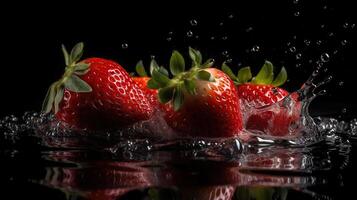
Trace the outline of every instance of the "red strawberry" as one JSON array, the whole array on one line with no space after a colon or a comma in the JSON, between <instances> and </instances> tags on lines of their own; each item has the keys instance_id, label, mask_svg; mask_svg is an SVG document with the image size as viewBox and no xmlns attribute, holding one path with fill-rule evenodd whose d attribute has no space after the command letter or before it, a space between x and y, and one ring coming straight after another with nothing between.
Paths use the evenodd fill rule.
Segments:
<instances>
[{"instance_id":1,"label":"red strawberry","mask_svg":"<svg viewBox=\"0 0 357 200\"><path fill-rule=\"evenodd\" d=\"M83 43L79 43L73 49L69 56L63 45L63 51L67 66L64 74L60 80L52 84L47 94L43 107L43 111L47 113L54 110L56 118L77 128L84 128L97 130L119 128L127 126L139 121L147 119L151 116L153 110L151 104L137 84L133 81L127 72L118 64L109 60L98 58L90 58L78 63L83 52Z\"/></svg>"},{"instance_id":2,"label":"red strawberry","mask_svg":"<svg viewBox=\"0 0 357 200\"><path fill-rule=\"evenodd\" d=\"M240 69L237 76L235 76L228 66L224 64L222 68L232 79L237 85L237 91L240 99L241 111L242 109L245 128L248 130L263 132L270 135L277 136L285 136L289 134L289 128L291 125L299 120L301 107L295 95L291 95L291 101L287 105L282 100L289 95L289 92L279 87L280 85L284 84L287 79L287 74L284 66L274 81L273 66L270 62L266 61L262 68L256 77L252 77L249 66L241 69Z\"/></svg>"},{"instance_id":3,"label":"red strawberry","mask_svg":"<svg viewBox=\"0 0 357 200\"><path fill-rule=\"evenodd\" d=\"M148 88L147 84L150 79L151 79L146 72L142 61L139 61L136 66L136 71L139 76L135 77L132 77L132 78L142 90L150 101L153 106L156 107L160 104L159 103L157 96L158 94L158 90ZM152 60L150 66L151 70L149 71L152 71L152 69L158 67L155 60Z\"/></svg>"},{"instance_id":4,"label":"red strawberry","mask_svg":"<svg viewBox=\"0 0 357 200\"><path fill-rule=\"evenodd\" d=\"M158 93L159 101L164 104L170 103L164 107L165 119L169 126L182 136L197 137L209 137L213 138L222 137L232 137L237 135L242 128L242 122L237 91L233 83L226 74L219 70L214 68L209 68L212 64L211 59L202 65L201 63L202 59L200 52L190 48L190 55L193 61L193 67L188 71L184 72L185 62L180 52L174 51L170 60L170 70L174 78L170 79L166 70L160 68L153 70L152 78L148 83L148 87L155 89L159 89Z\"/></svg>"}]
</instances>

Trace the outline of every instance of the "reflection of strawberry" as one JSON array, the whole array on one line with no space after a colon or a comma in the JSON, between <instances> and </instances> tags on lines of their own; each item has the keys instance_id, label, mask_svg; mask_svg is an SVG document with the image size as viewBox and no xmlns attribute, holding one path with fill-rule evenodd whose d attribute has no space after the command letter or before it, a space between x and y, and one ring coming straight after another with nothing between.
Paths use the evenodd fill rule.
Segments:
<instances>
[{"instance_id":1,"label":"reflection of strawberry","mask_svg":"<svg viewBox=\"0 0 357 200\"><path fill-rule=\"evenodd\" d=\"M170 126L182 136L197 137L229 137L236 136L242 128L241 117L237 92L233 82L222 71L209 67L213 64L209 61L201 65L202 59L200 52L190 48L190 55L193 61L193 67L189 70L184 72L185 62L181 54L176 51L174 51L170 60L170 68L173 78L169 79L167 71L158 69L153 69L152 78L147 84L151 88L159 89L158 96L161 103L165 104L169 103L169 106L165 106L165 119Z\"/></svg>"},{"instance_id":2,"label":"reflection of strawberry","mask_svg":"<svg viewBox=\"0 0 357 200\"><path fill-rule=\"evenodd\" d=\"M181 188L182 199L186 199L205 200L232 200L232 198L234 194L234 190L235 190L234 186L229 185L227 186L209 186L199 187Z\"/></svg>"},{"instance_id":3,"label":"reflection of strawberry","mask_svg":"<svg viewBox=\"0 0 357 200\"><path fill-rule=\"evenodd\" d=\"M118 64L112 61L99 58L90 58L78 63L83 52L83 44L79 43L73 49L69 55L63 46L63 50L67 66L64 74L60 80L52 84L47 94L43 108L44 112L54 111L58 119L78 128L103 129L119 128L129 125L138 121L148 119L152 113L152 108L150 103L142 91L125 70Z\"/></svg>"},{"instance_id":4,"label":"reflection of strawberry","mask_svg":"<svg viewBox=\"0 0 357 200\"><path fill-rule=\"evenodd\" d=\"M155 184L155 176L149 169L130 163L106 163L105 162L96 164L99 166L93 166L86 168L85 167L79 168L66 168L60 171L56 168L48 168L45 182L43 183L53 187L66 188L67 191L71 191L78 193L86 199L91 200L113 200L118 198L133 190L149 187Z\"/></svg>"},{"instance_id":5,"label":"reflection of strawberry","mask_svg":"<svg viewBox=\"0 0 357 200\"><path fill-rule=\"evenodd\" d=\"M286 82L287 78L287 74L284 67L274 80L273 66L270 62L266 61L262 68L256 77L252 77L249 66L239 70L238 76L234 75L228 66L224 64L221 69L226 72L237 85L237 90L240 100L246 129L254 131L258 131L275 136L286 136L289 132L289 128L291 125L299 120L300 112L300 104L297 100L296 96L292 96L291 101L287 103L282 101L286 97L290 94L287 91L278 87Z\"/></svg>"}]
</instances>

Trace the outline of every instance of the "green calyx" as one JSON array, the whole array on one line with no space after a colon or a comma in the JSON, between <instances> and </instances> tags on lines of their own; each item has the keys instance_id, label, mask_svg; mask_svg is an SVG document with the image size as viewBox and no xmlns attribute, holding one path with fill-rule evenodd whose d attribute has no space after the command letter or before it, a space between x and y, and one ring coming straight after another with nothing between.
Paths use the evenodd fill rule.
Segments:
<instances>
[{"instance_id":1,"label":"green calyx","mask_svg":"<svg viewBox=\"0 0 357 200\"><path fill-rule=\"evenodd\" d=\"M81 79L80 76L86 74L90 69L90 65L82 62L78 62L81 58L83 54L83 42L76 44L71 51L69 55L64 45L62 45L62 50L64 57L66 66L65 71L60 80L53 83L49 88L42 106L42 112L48 113L54 110L54 114L58 112L59 104L63 98L64 93L64 89L74 92L80 93L85 92L91 92L92 90L91 86Z\"/></svg>"},{"instance_id":2,"label":"green calyx","mask_svg":"<svg viewBox=\"0 0 357 200\"><path fill-rule=\"evenodd\" d=\"M151 65L151 72L152 78L148 82L148 88L154 89L158 89L158 98L160 102L164 104L170 102L173 106L174 110L176 111L180 109L184 102L185 95L196 95L196 80L201 80L205 81L214 82L214 77L205 69L211 67L213 64L213 59L208 60L202 64L202 56L200 52L190 47L189 50L189 55L192 61L192 67L187 71L185 71L185 61L183 56L177 51L173 51L170 60L170 67L171 79L169 73L164 67L160 67L155 63Z\"/></svg>"},{"instance_id":3,"label":"green calyx","mask_svg":"<svg viewBox=\"0 0 357 200\"><path fill-rule=\"evenodd\" d=\"M251 72L250 67L244 67L239 70L237 75L235 75L229 66L225 63L222 64L222 71L223 71L233 80L236 85L247 83L250 83L262 85L272 85L276 87L283 85L286 82L287 78L287 73L286 68L282 67L280 72L274 79L274 67L272 63L266 60L264 64L258 73L255 77L253 77Z\"/></svg>"}]
</instances>

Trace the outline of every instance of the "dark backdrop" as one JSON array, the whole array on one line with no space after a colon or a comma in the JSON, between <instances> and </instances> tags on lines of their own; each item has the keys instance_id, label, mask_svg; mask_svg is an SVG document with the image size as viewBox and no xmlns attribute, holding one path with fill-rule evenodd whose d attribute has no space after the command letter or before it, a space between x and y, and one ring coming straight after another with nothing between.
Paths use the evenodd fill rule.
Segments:
<instances>
[{"instance_id":1,"label":"dark backdrop","mask_svg":"<svg viewBox=\"0 0 357 200\"><path fill-rule=\"evenodd\" d=\"M128 3L110 3L102 2L76 4L72 2L30 3L13 3L1 6L1 47L1 93L0 116L11 114L20 114L28 110L39 110L49 84L59 78L63 70L63 59L60 49L62 43L70 47L80 41L85 42L85 57L95 56L114 59L131 72L137 60L142 59L148 64L151 55L155 55L159 63L165 64L174 48L185 52L190 45L201 50L206 58L214 57L219 64L226 59L225 50L233 61L232 66L250 65L256 73L264 59L272 60L279 69L283 64L288 70L290 80L286 87L291 91L298 88L309 76L314 65L309 60L315 61L324 53L328 53L330 58L326 66L328 70L327 74L332 74L335 79L328 87L329 95L317 99L313 105L313 113L318 114L332 113L337 116L352 117L356 115L355 78L356 68L354 60L356 49L353 36L355 32L352 16L354 6L352 2L327 0L311 1L282 0L278 1L250 1L243 3L229 3L221 1L196 3L181 1L168 1L164 3L145 3L132 1ZM197 25L189 23L193 19L197 21ZM190 30L194 34L190 37L186 35ZM346 114L341 113L342 108L346 108ZM295 57L298 53L302 54L301 58ZM127 44L127 48L123 48L123 44ZM335 49L338 53L333 56Z\"/></svg>"}]
</instances>

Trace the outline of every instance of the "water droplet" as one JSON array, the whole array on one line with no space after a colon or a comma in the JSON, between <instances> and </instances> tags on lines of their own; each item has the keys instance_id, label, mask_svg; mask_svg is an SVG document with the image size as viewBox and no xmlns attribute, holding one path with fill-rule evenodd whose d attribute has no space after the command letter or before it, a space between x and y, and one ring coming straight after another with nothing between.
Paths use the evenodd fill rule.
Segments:
<instances>
[{"instance_id":1,"label":"water droplet","mask_svg":"<svg viewBox=\"0 0 357 200\"><path fill-rule=\"evenodd\" d=\"M333 53L335 56L338 52L338 50L335 50Z\"/></svg>"},{"instance_id":2,"label":"water droplet","mask_svg":"<svg viewBox=\"0 0 357 200\"><path fill-rule=\"evenodd\" d=\"M121 49L127 49L128 48L128 44L126 43L122 43L121 47L123 48Z\"/></svg>"},{"instance_id":3,"label":"water droplet","mask_svg":"<svg viewBox=\"0 0 357 200\"><path fill-rule=\"evenodd\" d=\"M223 50L222 55L227 56L228 55L228 51L224 51Z\"/></svg>"},{"instance_id":4,"label":"water droplet","mask_svg":"<svg viewBox=\"0 0 357 200\"><path fill-rule=\"evenodd\" d=\"M229 20L230 19L233 19L235 17L233 16L235 15L232 14L228 15Z\"/></svg>"},{"instance_id":5,"label":"water droplet","mask_svg":"<svg viewBox=\"0 0 357 200\"><path fill-rule=\"evenodd\" d=\"M322 29L326 28L325 27L325 24L321 24L320 27Z\"/></svg>"},{"instance_id":6,"label":"water droplet","mask_svg":"<svg viewBox=\"0 0 357 200\"><path fill-rule=\"evenodd\" d=\"M249 32L251 32L253 29L253 27L249 27L244 31Z\"/></svg>"},{"instance_id":7,"label":"water droplet","mask_svg":"<svg viewBox=\"0 0 357 200\"><path fill-rule=\"evenodd\" d=\"M332 33L331 31L328 35L329 37L333 37L334 35L333 31Z\"/></svg>"},{"instance_id":8,"label":"water droplet","mask_svg":"<svg viewBox=\"0 0 357 200\"><path fill-rule=\"evenodd\" d=\"M348 27L349 29L349 25L350 26L348 22L346 22L343 24L343 28L347 29Z\"/></svg>"},{"instance_id":9,"label":"water droplet","mask_svg":"<svg viewBox=\"0 0 357 200\"><path fill-rule=\"evenodd\" d=\"M347 40L342 40L341 43L342 46L344 46L348 43Z\"/></svg>"},{"instance_id":10,"label":"water droplet","mask_svg":"<svg viewBox=\"0 0 357 200\"><path fill-rule=\"evenodd\" d=\"M259 52L260 48L258 45L254 45L251 50L253 52Z\"/></svg>"},{"instance_id":11,"label":"water droplet","mask_svg":"<svg viewBox=\"0 0 357 200\"><path fill-rule=\"evenodd\" d=\"M328 53L323 53L320 57L321 61L326 63L327 62L329 61L330 57Z\"/></svg>"},{"instance_id":12,"label":"water droplet","mask_svg":"<svg viewBox=\"0 0 357 200\"><path fill-rule=\"evenodd\" d=\"M299 0L293 0L294 5L295 4L298 4L299 2Z\"/></svg>"},{"instance_id":13,"label":"water droplet","mask_svg":"<svg viewBox=\"0 0 357 200\"><path fill-rule=\"evenodd\" d=\"M173 35L173 32L171 31L167 33L169 34L167 35Z\"/></svg>"},{"instance_id":14,"label":"water droplet","mask_svg":"<svg viewBox=\"0 0 357 200\"><path fill-rule=\"evenodd\" d=\"M341 87L344 86L344 81L341 81L337 84Z\"/></svg>"},{"instance_id":15,"label":"water droplet","mask_svg":"<svg viewBox=\"0 0 357 200\"><path fill-rule=\"evenodd\" d=\"M242 66L242 64L243 63L239 62L237 64L238 67Z\"/></svg>"},{"instance_id":16,"label":"water droplet","mask_svg":"<svg viewBox=\"0 0 357 200\"><path fill-rule=\"evenodd\" d=\"M197 20L194 19L190 20L191 27L192 26L197 26L198 23Z\"/></svg>"},{"instance_id":17,"label":"water droplet","mask_svg":"<svg viewBox=\"0 0 357 200\"><path fill-rule=\"evenodd\" d=\"M289 51L292 53L296 52L296 47L293 46L289 48Z\"/></svg>"},{"instance_id":18,"label":"water droplet","mask_svg":"<svg viewBox=\"0 0 357 200\"><path fill-rule=\"evenodd\" d=\"M301 66L301 64L299 63L295 65L296 68L300 68Z\"/></svg>"},{"instance_id":19,"label":"water droplet","mask_svg":"<svg viewBox=\"0 0 357 200\"><path fill-rule=\"evenodd\" d=\"M213 36L210 37L211 40L215 40L215 37Z\"/></svg>"},{"instance_id":20,"label":"water droplet","mask_svg":"<svg viewBox=\"0 0 357 200\"><path fill-rule=\"evenodd\" d=\"M327 10L328 8L328 6L326 4L324 7L323 5L323 10Z\"/></svg>"},{"instance_id":21,"label":"water droplet","mask_svg":"<svg viewBox=\"0 0 357 200\"><path fill-rule=\"evenodd\" d=\"M229 38L227 36L223 36L222 39L223 40L227 40Z\"/></svg>"},{"instance_id":22,"label":"water droplet","mask_svg":"<svg viewBox=\"0 0 357 200\"><path fill-rule=\"evenodd\" d=\"M340 111L344 114L347 113L347 108L344 108Z\"/></svg>"},{"instance_id":23,"label":"water droplet","mask_svg":"<svg viewBox=\"0 0 357 200\"><path fill-rule=\"evenodd\" d=\"M150 55L151 60L156 58L156 56L154 55Z\"/></svg>"},{"instance_id":24,"label":"water droplet","mask_svg":"<svg viewBox=\"0 0 357 200\"><path fill-rule=\"evenodd\" d=\"M299 54L296 54L296 58L297 60L301 59L302 54L301 53L297 53Z\"/></svg>"},{"instance_id":25,"label":"water droplet","mask_svg":"<svg viewBox=\"0 0 357 200\"><path fill-rule=\"evenodd\" d=\"M225 23L221 22L220 21L219 26L223 26L224 24Z\"/></svg>"},{"instance_id":26,"label":"water droplet","mask_svg":"<svg viewBox=\"0 0 357 200\"><path fill-rule=\"evenodd\" d=\"M166 39L167 41L171 41L173 39L171 37L167 37Z\"/></svg>"},{"instance_id":27,"label":"water droplet","mask_svg":"<svg viewBox=\"0 0 357 200\"><path fill-rule=\"evenodd\" d=\"M312 43L311 42L310 40L304 40L305 45L308 46Z\"/></svg>"},{"instance_id":28,"label":"water droplet","mask_svg":"<svg viewBox=\"0 0 357 200\"><path fill-rule=\"evenodd\" d=\"M317 40L316 43L316 45L320 46L322 43L322 41L321 40Z\"/></svg>"},{"instance_id":29,"label":"water droplet","mask_svg":"<svg viewBox=\"0 0 357 200\"><path fill-rule=\"evenodd\" d=\"M225 61L227 63L232 63L233 60L230 58Z\"/></svg>"},{"instance_id":30,"label":"water droplet","mask_svg":"<svg viewBox=\"0 0 357 200\"><path fill-rule=\"evenodd\" d=\"M296 17L300 16L300 12L298 11L294 13L295 18Z\"/></svg>"},{"instance_id":31,"label":"water droplet","mask_svg":"<svg viewBox=\"0 0 357 200\"><path fill-rule=\"evenodd\" d=\"M199 39L199 36L197 35L196 34L195 39Z\"/></svg>"},{"instance_id":32,"label":"water droplet","mask_svg":"<svg viewBox=\"0 0 357 200\"><path fill-rule=\"evenodd\" d=\"M188 30L186 34L188 37L192 37L193 36L193 32L190 30L189 31Z\"/></svg>"}]
</instances>

